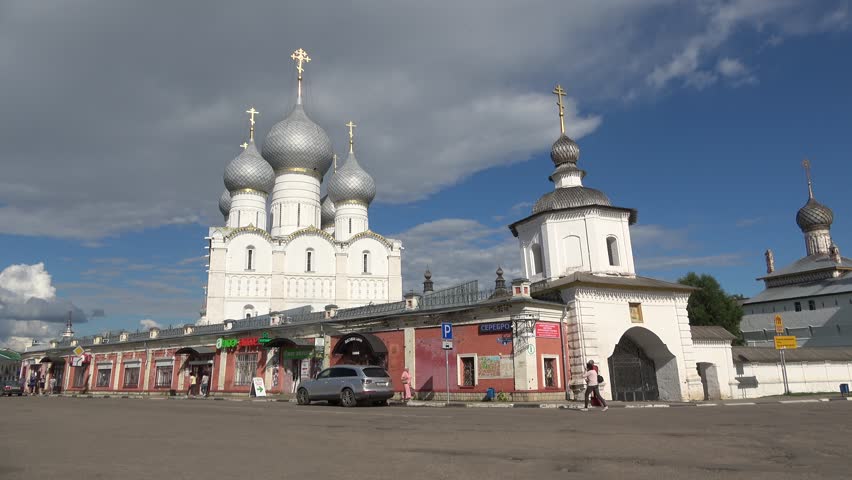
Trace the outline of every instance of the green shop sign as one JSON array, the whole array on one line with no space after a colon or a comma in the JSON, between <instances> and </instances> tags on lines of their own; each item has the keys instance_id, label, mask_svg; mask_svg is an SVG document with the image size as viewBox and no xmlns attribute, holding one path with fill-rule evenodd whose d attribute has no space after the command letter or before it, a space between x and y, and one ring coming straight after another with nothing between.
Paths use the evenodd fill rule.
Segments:
<instances>
[{"instance_id":1,"label":"green shop sign","mask_svg":"<svg viewBox=\"0 0 852 480\"><path fill-rule=\"evenodd\" d=\"M286 349L282 350L283 359L303 359L315 357L318 358L321 356L315 355L315 350L311 347L306 348L294 348Z\"/></svg>"},{"instance_id":2,"label":"green shop sign","mask_svg":"<svg viewBox=\"0 0 852 480\"><path fill-rule=\"evenodd\" d=\"M221 349L234 348L246 346L253 346L264 345L272 341L267 331L265 332L259 337L249 337L237 339L231 338L218 338L216 342L216 348Z\"/></svg>"}]
</instances>

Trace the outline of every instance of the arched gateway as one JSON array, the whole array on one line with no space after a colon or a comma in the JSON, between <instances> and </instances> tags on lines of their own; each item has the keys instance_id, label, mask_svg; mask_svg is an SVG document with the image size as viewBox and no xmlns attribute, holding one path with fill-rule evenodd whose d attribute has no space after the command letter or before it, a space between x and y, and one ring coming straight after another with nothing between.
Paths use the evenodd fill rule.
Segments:
<instances>
[{"instance_id":1,"label":"arched gateway","mask_svg":"<svg viewBox=\"0 0 852 480\"><path fill-rule=\"evenodd\" d=\"M332 355L339 355L340 360L334 363L341 364L376 365L387 369L387 355L388 351L384 342L378 336L368 333L351 333L342 337L337 343L332 351Z\"/></svg>"},{"instance_id":2,"label":"arched gateway","mask_svg":"<svg viewBox=\"0 0 852 480\"><path fill-rule=\"evenodd\" d=\"M608 361L612 398L621 401L650 401L659 400L678 401L682 399L676 358L656 334L645 328L633 327L623 334Z\"/></svg>"}]
</instances>

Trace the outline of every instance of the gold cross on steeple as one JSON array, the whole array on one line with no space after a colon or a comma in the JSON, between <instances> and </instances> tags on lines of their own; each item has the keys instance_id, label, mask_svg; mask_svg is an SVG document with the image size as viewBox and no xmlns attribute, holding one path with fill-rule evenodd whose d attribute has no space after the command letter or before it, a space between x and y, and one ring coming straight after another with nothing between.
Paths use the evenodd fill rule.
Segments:
<instances>
[{"instance_id":1,"label":"gold cross on steeple","mask_svg":"<svg viewBox=\"0 0 852 480\"><path fill-rule=\"evenodd\" d=\"M552 93L558 96L558 100L557 104L559 108L559 113L561 133L563 134L565 133L564 120L564 105L562 99L566 94L565 90L558 83Z\"/></svg>"},{"instance_id":2,"label":"gold cross on steeple","mask_svg":"<svg viewBox=\"0 0 852 480\"><path fill-rule=\"evenodd\" d=\"M298 74L298 100L301 100L301 90L302 74L304 70L303 63L307 63L311 61L311 59L303 49L299 48L292 53L290 58L296 61Z\"/></svg>"},{"instance_id":3,"label":"gold cross on steeple","mask_svg":"<svg viewBox=\"0 0 852 480\"><path fill-rule=\"evenodd\" d=\"M248 145L248 144L249 143L245 142L239 146L245 149L243 150L247 149Z\"/></svg>"},{"instance_id":4,"label":"gold cross on steeple","mask_svg":"<svg viewBox=\"0 0 852 480\"><path fill-rule=\"evenodd\" d=\"M250 117L250 141L253 141L254 137L254 132L255 118L254 120L255 115L259 115L260 111L259 113L252 105L252 107L244 113L249 113Z\"/></svg>"},{"instance_id":5,"label":"gold cross on steeple","mask_svg":"<svg viewBox=\"0 0 852 480\"><path fill-rule=\"evenodd\" d=\"M802 163L803 167L805 168L808 185L809 194L809 198L812 199L814 198L812 185L812 181L810 171L810 163L808 159L804 159Z\"/></svg>"},{"instance_id":6,"label":"gold cross on steeple","mask_svg":"<svg viewBox=\"0 0 852 480\"><path fill-rule=\"evenodd\" d=\"M354 124L351 120L346 125L349 129L349 141L350 153L353 153L354 149L353 150L354 140L354 133L353 129L358 125Z\"/></svg>"}]
</instances>

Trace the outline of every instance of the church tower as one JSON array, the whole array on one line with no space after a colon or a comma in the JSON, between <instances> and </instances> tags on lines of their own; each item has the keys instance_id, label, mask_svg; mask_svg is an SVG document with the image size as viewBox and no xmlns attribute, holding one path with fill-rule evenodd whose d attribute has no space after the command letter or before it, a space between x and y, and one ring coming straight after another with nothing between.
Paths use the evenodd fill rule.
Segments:
<instances>
[{"instance_id":1,"label":"church tower","mask_svg":"<svg viewBox=\"0 0 852 480\"><path fill-rule=\"evenodd\" d=\"M809 197L807 203L797 212L796 221L804 235L807 256L820 255L828 255L833 245L830 233L830 229L834 219L832 210L828 207L815 200L810 171L810 163L807 159L802 162L806 172Z\"/></svg>"},{"instance_id":2,"label":"church tower","mask_svg":"<svg viewBox=\"0 0 852 480\"><path fill-rule=\"evenodd\" d=\"M333 202L334 214L334 234L337 241L345 241L355 235L369 230L368 208L376 194L376 187L373 179L367 172L362 169L354 154L354 136L353 129L356 125L350 121L346 125L349 129L349 154L343 166L335 172L328 184L328 199Z\"/></svg>"},{"instance_id":3,"label":"church tower","mask_svg":"<svg viewBox=\"0 0 852 480\"><path fill-rule=\"evenodd\" d=\"M243 152L231 161L226 167L224 174L224 181L229 197L228 204L227 226L233 228L253 227L266 230L268 214L266 208L268 194L272 188L274 180L274 172L271 166L262 158L255 145L254 136L255 115L259 113L253 107L246 111L250 116L250 129L249 142L242 144ZM225 198L220 199L220 208Z\"/></svg>"}]
</instances>

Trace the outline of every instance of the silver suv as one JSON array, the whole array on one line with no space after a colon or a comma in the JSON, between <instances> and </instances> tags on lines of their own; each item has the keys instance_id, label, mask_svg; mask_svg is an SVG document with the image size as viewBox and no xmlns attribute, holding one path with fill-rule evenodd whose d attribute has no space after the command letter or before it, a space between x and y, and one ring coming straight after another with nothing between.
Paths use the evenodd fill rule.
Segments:
<instances>
[{"instance_id":1,"label":"silver suv","mask_svg":"<svg viewBox=\"0 0 852 480\"><path fill-rule=\"evenodd\" d=\"M391 380L387 372L384 368L376 366L338 365L321 371L315 379L303 381L297 391L297 401L299 405L307 405L314 401L326 400L331 404L340 404L346 407L351 407L361 403L369 401L375 404L385 404L394 394Z\"/></svg>"}]
</instances>

